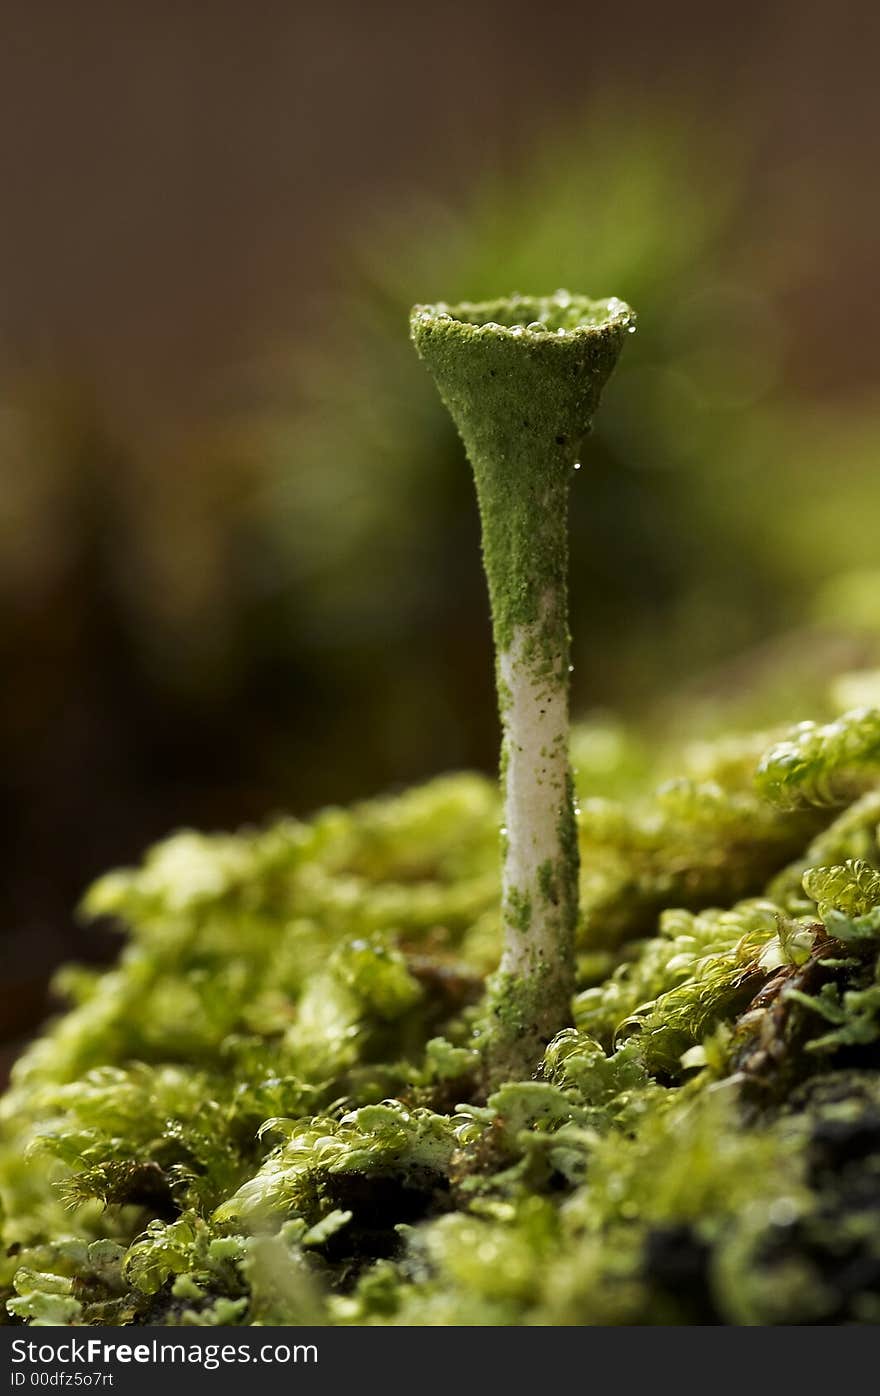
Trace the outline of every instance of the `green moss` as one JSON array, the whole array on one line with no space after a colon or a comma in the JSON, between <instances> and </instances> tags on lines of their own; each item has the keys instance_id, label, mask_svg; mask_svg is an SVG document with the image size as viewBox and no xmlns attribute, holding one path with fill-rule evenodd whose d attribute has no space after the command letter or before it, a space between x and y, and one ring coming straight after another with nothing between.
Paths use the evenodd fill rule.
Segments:
<instances>
[{"instance_id":1,"label":"green moss","mask_svg":"<svg viewBox=\"0 0 880 1396\"><path fill-rule=\"evenodd\" d=\"M627 901L621 868L649 895L639 891L640 922L654 933L589 961L571 1026L548 1044L533 1080L503 1081L481 1100L480 1045L484 985L513 1032L533 1027L519 984L501 995L497 792L480 777L451 777L397 797L230 837L178 836L151 852L141 867L104 880L87 900L122 923L127 945L114 970L62 977L77 1002L24 1054L0 1111L1 1289L9 1320L34 1324L400 1323L595 1324L876 1322L880 1309L875 1206L880 1173L880 882L875 788L843 810L778 811L750 791L767 737L669 755L694 783L650 790L651 770L618 731L609 764L606 726L576 732L577 750L603 745L608 792L634 790L623 804L582 809L579 844L615 855L589 909ZM848 790L864 789L873 766L826 751L828 780L844 762ZM740 881L746 868L758 895L713 907L713 890ZM805 884L795 911L769 893L790 885L795 868ZM842 855L802 866L817 849ZM703 905L680 906L685 885ZM556 874L551 864L540 877L549 894Z\"/></svg>"},{"instance_id":2,"label":"green moss","mask_svg":"<svg viewBox=\"0 0 880 1396\"><path fill-rule=\"evenodd\" d=\"M870 790L841 813L809 843L802 856L784 869L772 882L769 889L770 895L794 914L810 912L812 900L803 889L804 874L811 868L840 864L852 859L859 859L873 866L880 865L880 790Z\"/></svg>"},{"instance_id":3,"label":"green moss","mask_svg":"<svg viewBox=\"0 0 880 1396\"><path fill-rule=\"evenodd\" d=\"M851 859L841 866L811 868L806 870L802 880L804 891L809 899L817 904L820 915L824 917L831 910L853 917L860 917L870 912L880 901L880 873L864 860Z\"/></svg>"},{"instance_id":4,"label":"green moss","mask_svg":"<svg viewBox=\"0 0 880 1396\"><path fill-rule=\"evenodd\" d=\"M845 714L830 724L802 723L795 728L791 736L768 752L759 771L759 787L769 800L784 808L808 805L845 805L874 783L880 770L880 708L859 708Z\"/></svg>"},{"instance_id":5,"label":"green moss","mask_svg":"<svg viewBox=\"0 0 880 1396\"><path fill-rule=\"evenodd\" d=\"M757 766L771 739L758 733L758 737L722 743L716 754L700 750L698 773L663 782L659 788L626 801L581 798L580 839L581 865L581 909L583 932L594 947L615 946L628 939L650 935L663 908L672 905L694 910L709 905L722 906L761 893L781 865L788 864L830 819L822 808L777 809L755 789ZM801 865L794 881L800 891Z\"/></svg>"}]
</instances>

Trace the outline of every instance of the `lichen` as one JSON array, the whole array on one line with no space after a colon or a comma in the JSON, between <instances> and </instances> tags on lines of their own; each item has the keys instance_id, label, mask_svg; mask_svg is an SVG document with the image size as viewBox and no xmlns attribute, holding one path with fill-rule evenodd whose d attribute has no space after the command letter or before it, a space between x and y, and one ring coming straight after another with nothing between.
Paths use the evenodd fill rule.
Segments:
<instances>
[{"instance_id":1,"label":"lichen","mask_svg":"<svg viewBox=\"0 0 880 1396\"><path fill-rule=\"evenodd\" d=\"M430 367L445 402L462 435L476 477L482 522L484 559L490 590L497 650L508 650L517 628L538 623L544 595L566 596L568 563L565 525L569 484L602 389L635 317L620 300L594 301L562 291L547 298L514 297L478 304L416 306L411 322L415 345ZM555 617L540 655L542 670L549 678L567 676L567 660L556 651Z\"/></svg>"},{"instance_id":2,"label":"lichen","mask_svg":"<svg viewBox=\"0 0 880 1396\"><path fill-rule=\"evenodd\" d=\"M568 499L570 480L602 389L635 318L621 300L594 301L562 291L548 298L515 297L481 304L417 306L411 316L412 336L461 434L474 474L482 528L483 556L491 605L502 738L501 768L505 819L502 886L503 956L490 999L482 1037L490 1081L534 1070L546 1044L569 1020L568 1007L574 982L579 860L574 820L573 784L569 763Z\"/></svg>"}]
</instances>

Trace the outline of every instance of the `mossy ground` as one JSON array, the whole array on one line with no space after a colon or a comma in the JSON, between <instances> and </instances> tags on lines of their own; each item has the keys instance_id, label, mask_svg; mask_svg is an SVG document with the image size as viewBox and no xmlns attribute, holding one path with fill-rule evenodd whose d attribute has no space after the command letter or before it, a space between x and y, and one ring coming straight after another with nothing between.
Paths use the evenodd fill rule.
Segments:
<instances>
[{"instance_id":1,"label":"mossy ground","mask_svg":"<svg viewBox=\"0 0 880 1396\"><path fill-rule=\"evenodd\" d=\"M572 745L581 776L582 913L574 1019L527 1081L508 1083L484 1099L475 1037L484 980L499 957L498 794L489 779L455 775L389 799L230 836L177 835L149 853L141 869L107 876L88 894L86 913L116 918L127 937L118 965L105 973L69 970L59 983L72 1005L22 1057L1 1111L2 1287L8 1321L33 1323L608 1324L876 1322L880 1317L880 781L877 759L880 712L868 707L821 727L725 739L663 756L662 767L685 773L661 786L641 743L609 723L578 728Z\"/></svg>"}]
</instances>

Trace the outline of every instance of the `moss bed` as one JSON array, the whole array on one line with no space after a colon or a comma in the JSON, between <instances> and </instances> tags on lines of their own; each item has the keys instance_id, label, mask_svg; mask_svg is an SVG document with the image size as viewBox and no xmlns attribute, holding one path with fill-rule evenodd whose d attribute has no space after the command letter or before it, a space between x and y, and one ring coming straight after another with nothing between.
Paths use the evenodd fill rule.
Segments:
<instances>
[{"instance_id":1,"label":"moss bed","mask_svg":"<svg viewBox=\"0 0 880 1396\"><path fill-rule=\"evenodd\" d=\"M127 944L109 972L67 969L58 984L71 1005L18 1061L0 1122L1 1284L7 1322L41 1324L750 1324L871 1323L880 1319L880 710L864 707L826 724L697 744L652 763L632 735L610 722L576 729L572 748L583 786L579 818L582 869L579 980L572 1025L549 1045L531 1080L507 1083L486 1098L474 1035L485 979L499 957L499 805L495 783L475 775L451 775L397 796L230 836L181 832L151 851L140 868L105 876L86 897L85 914L117 920Z\"/></svg>"}]
</instances>

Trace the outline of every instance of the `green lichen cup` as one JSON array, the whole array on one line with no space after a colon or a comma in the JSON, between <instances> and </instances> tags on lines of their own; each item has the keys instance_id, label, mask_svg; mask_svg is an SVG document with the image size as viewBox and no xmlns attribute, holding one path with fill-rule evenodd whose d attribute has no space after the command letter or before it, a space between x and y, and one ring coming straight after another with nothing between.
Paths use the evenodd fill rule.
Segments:
<instances>
[{"instance_id":1,"label":"green lichen cup","mask_svg":"<svg viewBox=\"0 0 880 1396\"><path fill-rule=\"evenodd\" d=\"M502 737L502 774L505 812L502 904L505 942L501 964L490 985L484 1031L489 1080L533 1072L547 1043L569 1020L574 981L574 947L578 910L578 855L572 782L568 755L570 644L567 600L569 487L601 393L635 320L632 310L618 298L597 301L563 291L547 298L515 297L477 304L415 306L411 316L411 335L462 437L475 477L492 616Z\"/></svg>"}]
</instances>

